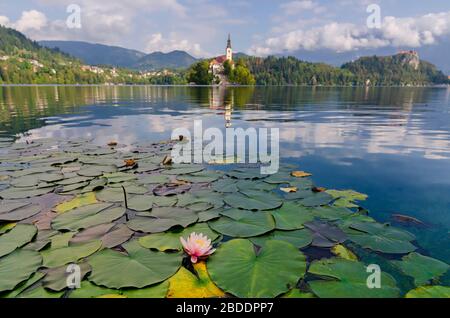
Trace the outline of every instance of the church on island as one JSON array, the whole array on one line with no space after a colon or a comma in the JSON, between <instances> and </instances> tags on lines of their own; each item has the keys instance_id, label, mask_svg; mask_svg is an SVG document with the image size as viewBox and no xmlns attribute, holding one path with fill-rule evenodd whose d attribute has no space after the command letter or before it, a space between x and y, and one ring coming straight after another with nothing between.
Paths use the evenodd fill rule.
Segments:
<instances>
[{"instance_id":1,"label":"church on island","mask_svg":"<svg viewBox=\"0 0 450 318\"><path fill-rule=\"evenodd\" d=\"M234 67L233 57L233 53L231 41L231 35L229 35L228 38L226 50L226 54L215 58L210 62L210 72L215 76L220 78L218 79L222 79L224 71L224 64L227 60L230 63L232 68Z\"/></svg>"}]
</instances>

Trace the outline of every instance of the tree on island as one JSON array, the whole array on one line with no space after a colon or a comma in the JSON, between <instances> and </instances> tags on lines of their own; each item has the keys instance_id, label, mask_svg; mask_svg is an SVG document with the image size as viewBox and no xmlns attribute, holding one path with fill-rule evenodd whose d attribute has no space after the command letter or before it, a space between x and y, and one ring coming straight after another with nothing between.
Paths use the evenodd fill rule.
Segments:
<instances>
[{"instance_id":1,"label":"tree on island","mask_svg":"<svg viewBox=\"0 0 450 318\"><path fill-rule=\"evenodd\" d=\"M188 82L190 83L194 83L198 85L209 85L212 83L213 79L213 74L209 72L210 65L209 67L209 63L207 60L203 60L193 65L189 71L187 75Z\"/></svg>"}]
</instances>

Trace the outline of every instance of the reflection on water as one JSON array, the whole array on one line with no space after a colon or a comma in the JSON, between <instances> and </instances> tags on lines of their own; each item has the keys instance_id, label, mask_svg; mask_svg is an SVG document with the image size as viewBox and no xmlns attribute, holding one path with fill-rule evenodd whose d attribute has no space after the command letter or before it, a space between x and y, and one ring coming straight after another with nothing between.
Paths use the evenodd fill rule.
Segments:
<instances>
[{"instance_id":1,"label":"reflection on water","mask_svg":"<svg viewBox=\"0 0 450 318\"><path fill-rule=\"evenodd\" d=\"M194 119L203 119L204 128L249 127L276 127L280 129L281 155L286 162L295 163L314 174L314 180L320 185L332 188L352 188L371 195L365 205L379 219L389 221L392 213L408 214L430 223L435 231L427 236L424 230L409 229L419 233L422 246L442 252L443 245L448 247L450 222L450 88L334 88L312 87L229 88L159 87L128 87L124 86L106 87L72 87L50 86L45 87L0 87L0 130L3 135L25 134L19 138L59 137L63 138L92 137L97 144L104 144L113 139L129 144L138 141L154 141L168 138L174 128L185 127L192 130ZM448 260L450 255L439 255Z\"/></svg>"}]
</instances>

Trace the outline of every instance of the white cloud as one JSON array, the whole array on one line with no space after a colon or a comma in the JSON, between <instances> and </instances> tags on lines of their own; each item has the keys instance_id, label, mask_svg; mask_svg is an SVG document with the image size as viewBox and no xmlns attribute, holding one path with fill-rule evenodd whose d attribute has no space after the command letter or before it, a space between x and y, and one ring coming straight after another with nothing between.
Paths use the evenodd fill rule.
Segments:
<instances>
[{"instance_id":1,"label":"white cloud","mask_svg":"<svg viewBox=\"0 0 450 318\"><path fill-rule=\"evenodd\" d=\"M5 26L9 26L10 22L9 18L5 16L0 16L0 25Z\"/></svg>"},{"instance_id":2,"label":"white cloud","mask_svg":"<svg viewBox=\"0 0 450 318\"><path fill-rule=\"evenodd\" d=\"M19 20L15 22L12 26L16 29L21 32L25 32L31 30L40 30L47 26L48 21L46 16L44 13L34 10L29 10L31 11L26 11L22 12L22 14Z\"/></svg>"},{"instance_id":3,"label":"white cloud","mask_svg":"<svg viewBox=\"0 0 450 318\"><path fill-rule=\"evenodd\" d=\"M280 7L283 10L284 14L291 15L299 14L300 13L311 10L317 13L322 12L325 8L321 6L317 3L315 1L307 0L295 0L297 1L293 1L281 4Z\"/></svg>"},{"instance_id":4,"label":"white cloud","mask_svg":"<svg viewBox=\"0 0 450 318\"><path fill-rule=\"evenodd\" d=\"M180 38L179 34L171 33L169 37L165 37L160 33L156 33L151 35L146 47L146 52L153 52L158 51L167 53L176 50L180 50L188 52L197 57L210 55L208 53L203 51L200 44L196 43L191 43L189 40Z\"/></svg>"},{"instance_id":5,"label":"white cloud","mask_svg":"<svg viewBox=\"0 0 450 318\"><path fill-rule=\"evenodd\" d=\"M419 47L437 43L440 38L450 34L450 10L449 12L435 13L413 18L407 18L385 17L383 21L381 29L369 29L365 26L362 26L351 23L341 23L333 22L322 26L305 29L298 29L267 38L263 43L252 46L249 53L257 55L266 55L287 52L291 52L302 49L306 50L329 49L339 52L361 49L386 47L390 46L397 47Z\"/></svg>"}]
</instances>

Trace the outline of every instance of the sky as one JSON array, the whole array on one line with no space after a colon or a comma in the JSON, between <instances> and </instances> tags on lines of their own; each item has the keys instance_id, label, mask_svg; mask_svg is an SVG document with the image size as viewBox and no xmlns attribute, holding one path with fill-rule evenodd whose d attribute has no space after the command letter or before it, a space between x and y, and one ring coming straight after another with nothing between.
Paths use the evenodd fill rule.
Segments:
<instances>
[{"instance_id":1,"label":"sky","mask_svg":"<svg viewBox=\"0 0 450 318\"><path fill-rule=\"evenodd\" d=\"M15 28L35 40L78 40L136 49L144 52L184 50L197 57L208 57L224 53L228 32L232 37L234 50L260 56L279 54L289 54L302 50L307 51L328 50L341 53L368 49L397 48L419 48L435 46L450 40L450 0L442 0L271 0L120 0L0 0L0 24ZM67 11L70 4L76 4L80 9L80 28L69 28L66 22L70 15Z\"/></svg>"}]
</instances>

